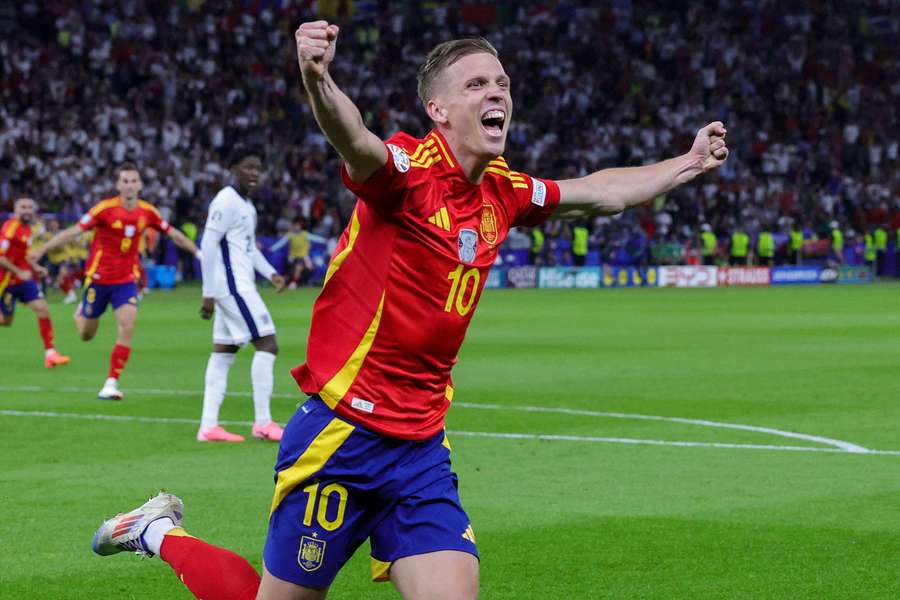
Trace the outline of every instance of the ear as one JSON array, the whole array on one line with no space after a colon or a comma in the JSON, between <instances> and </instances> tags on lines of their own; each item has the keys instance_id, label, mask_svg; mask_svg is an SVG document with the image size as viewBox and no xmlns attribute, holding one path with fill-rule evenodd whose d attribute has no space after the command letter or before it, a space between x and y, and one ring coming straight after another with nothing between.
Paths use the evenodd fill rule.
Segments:
<instances>
[{"instance_id":1,"label":"ear","mask_svg":"<svg viewBox=\"0 0 900 600\"><path fill-rule=\"evenodd\" d=\"M426 111L432 121L438 124L445 124L448 122L447 111L444 107L440 106L436 100L429 100L426 106Z\"/></svg>"}]
</instances>

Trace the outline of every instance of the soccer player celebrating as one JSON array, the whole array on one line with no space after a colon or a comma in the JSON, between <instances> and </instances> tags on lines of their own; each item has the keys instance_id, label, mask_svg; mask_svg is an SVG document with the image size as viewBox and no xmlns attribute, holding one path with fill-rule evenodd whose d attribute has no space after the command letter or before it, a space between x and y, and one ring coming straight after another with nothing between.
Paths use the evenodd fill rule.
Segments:
<instances>
[{"instance_id":1,"label":"soccer player celebrating","mask_svg":"<svg viewBox=\"0 0 900 600\"><path fill-rule=\"evenodd\" d=\"M262 168L261 153L248 147L236 146L228 160L234 183L221 189L211 201L201 243L202 252L203 298L200 312L203 319L214 317L213 332L213 349L207 364L201 424L197 434L197 441L241 442L245 437L227 431L218 424L218 414L226 392L228 373L239 347L251 341L255 348L251 369L255 418L251 433L256 438L274 441L281 441L282 427L271 418L270 401L273 385L273 367L278 350L272 318L255 285L255 271L271 281L279 292L284 291L285 281L268 262L256 247L255 231L257 212L249 197L257 187Z\"/></svg>"},{"instance_id":2,"label":"soccer player celebrating","mask_svg":"<svg viewBox=\"0 0 900 600\"><path fill-rule=\"evenodd\" d=\"M280 446L261 583L251 565L233 553L187 536L179 527L184 506L176 498L162 493L141 507L104 523L95 535L94 550L103 555L127 549L160 555L198 598L323 599L336 573L366 538L370 538L374 579L391 580L405 599L469 599L477 597L479 568L474 533L460 502L444 430L444 417L454 395L450 372L500 244L512 226L536 226L553 215L575 210L611 214L646 201L722 164L727 156L724 126L718 121L701 128L687 154L654 165L599 171L578 179L553 181L510 170L502 156L513 109L509 79L492 46L481 38L440 43L428 56L419 73L419 95L435 128L422 139L398 132L385 143L365 128L359 110L339 89L327 70L335 55L338 27L320 21L301 25L295 36L304 85L320 128L343 159L343 180L359 201L329 267L323 289L314 306L306 363L292 371L302 390L312 396L288 423Z\"/></svg>"},{"instance_id":3,"label":"soccer player celebrating","mask_svg":"<svg viewBox=\"0 0 900 600\"><path fill-rule=\"evenodd\" d=\"M117 169L116 182L117 196L103 200L91 208L76 224L61 231L40 248L30 254L33 260L39 260L42 255L77 238L82 232L96 229L86 269L82 301L75 315L76 326L82 340L91 340L98 330L100 317L111 303L115 315L117 330L117 339L111 353L108 377L98 395L101 400L122 400L123 394L118 387L118 381L130 355L133 334L138 308L138 291L135 284L135 267L139 239L146 228L153 228L170 236L178 247L198 255L199 251L193 242L164 220L154 206L139 198L142 183L139 171L133 163L124 163Z\"/></svg>"},{"instance_id":4,"label":"soccer player celebrating","mask_svg":"<svg viewBox=\"0 0 900 600\"><path fill-rule=\"evenodd\" d=\"M48 368L64 365L70 361L69 357L59 354L54 347L54 339L53 328L48 305L34 277L44 277L47 271L26 255L32 239L31 225L35 220L37 206L33 199L25 197L14 201L14 215L0 226L0 326L9 327L13 321L16 301L21 301L33 310L38 320L39 330L45 349L44 365Z\"/></svg>"}]
</instances>

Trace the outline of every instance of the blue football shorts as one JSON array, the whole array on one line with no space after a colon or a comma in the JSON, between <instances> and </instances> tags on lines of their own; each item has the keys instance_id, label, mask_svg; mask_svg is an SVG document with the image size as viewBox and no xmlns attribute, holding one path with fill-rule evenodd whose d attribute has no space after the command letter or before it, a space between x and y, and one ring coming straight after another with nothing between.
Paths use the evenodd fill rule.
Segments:
<instances>
[{"instance_id":1,"label":"blue football shorts","mask_svg":"<svg viewBox=\"0 0 900 600\"><path fill-rule=\"evenodd\" d=\"M445 550L462 551L478 557L473 530L459 499L457 476L451 469L450 450L444 431L422 441L409 441L386 437L339 417L318 397L314 396L300 406L286 427L280 446L276 467L276 487L271 507L268 534L264 551L264 565L275 577L311 588L323 588L330 585L340 569L366 539L370 539L373 581L388 581L391 563L403 557Z\"/></svg>"},{"instance_id":2,"label":"blue football shorts","mask_svg":"<svg viewBox=\"0 0 900 600\"><path fill-rule=\"evenodd\" d=\"M130 304L136 307L139 305L137 286L132 282L120 284L110 284L106 285L93 283L89 284L84 290L82 298L81 312L84 317L90 319L98 319L106 310L111 303L114 310L125 304Z\"/></svg>"},{"instance_id":3,"label":"blue football shorts","mask_svg":"<svg viewBox=\"0 0 900 600\"><path fill-rule=\"evenodd\" d=\"M28 280L6 288L0 295L0 313L7 316L14 314L16 302L19 301L25 304L29 304L33 301L44 297L38 285L32 280Z\"/></svg>"}]
</instances>

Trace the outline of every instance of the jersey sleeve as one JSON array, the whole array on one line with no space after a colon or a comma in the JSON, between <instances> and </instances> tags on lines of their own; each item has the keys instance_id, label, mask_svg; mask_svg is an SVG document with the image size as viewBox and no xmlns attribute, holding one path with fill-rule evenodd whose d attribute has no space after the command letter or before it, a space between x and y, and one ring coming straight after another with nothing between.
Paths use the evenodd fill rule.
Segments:
<instances>
[{"instance_id":1,"label":"jersey sleeve","mask_svg":"<svg viewBox=\"0 0 900 600\"><path fill-rule=\"evenodd\" d=\"M7 221L0 228L0 256L5 256L11 247L12 240L16 227L11 226L12 221Z\"/></svg>"},{"instance_id":2,"label":"jersey sleeve","mask_svg":"<svg viewBox=\"0 0 900 600\"><path fill-rule=\"evenodd\" d=\"M157 230L165 234L169 233L171 229L171 225L164 219L156 207L150 204L144 204L144 208L147 215L147 226Z\"/></svg>"},{"instance_id":3,"label":"jersey sleeve","mask_svg":"<svg viewBox=\"0 0 900 600\"><path fill-rule=\"evenodd\" d=\"M411 175L410 170L411 164L410 153L414 152L417 144L413 138L407 134L400 132L388 139L385 143L387 154L387 160L385 164L368 178L365 182L359 183L353 181L350 177L345 164L341 165L341 174L345 187L359 198L380 212L385 213L395 212L401 209L405 191L409 186Z\"/></svg>"},{"instance_id":4,"label":"jersey sleeve","mask_svg":"<svg viewBox=\"0 0 900 600\"><path fill-rule=\"evenodd\" d=\"M524 185L513 183L513 203L509 210L511 227L523 226L532 227L539 225L548 220L559 205L560 197L560 191L556 182L550 180L535 178L523 173L515 173L516 179L522 181Z\"/></svg>"},{"instance_id":5,"label":"jersey sleeve","mask_svg":"<svg viewBox=\"0 0 900 600\"><path fill-rule=\"evenodd\" d=\"M226 187L216 194L209 206L205 228L205 230L215 231L223 235L226 233L231 226L235 215L234 204L234 191Z\"/></svg>"},{"instance_id":6,"label":"jersey sleeve","mask_svg":"<svg viewBox=\"0 0 900 600\"><path fill-rule=\"evenodd\" d=\"M96 227L99 222L102 218L102 214L106 208L99 205L94 205L88 212L84 214L78 222L79 227L84 231L90 230Z\"/></svg>"}]
</instances>

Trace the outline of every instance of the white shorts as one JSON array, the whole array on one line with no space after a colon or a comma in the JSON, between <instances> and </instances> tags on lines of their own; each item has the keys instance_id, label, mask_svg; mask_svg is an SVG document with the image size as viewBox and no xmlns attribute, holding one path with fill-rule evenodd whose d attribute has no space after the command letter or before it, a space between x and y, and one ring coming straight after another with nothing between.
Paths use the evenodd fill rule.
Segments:
<instances>
[{"instance_id":1,"label":"white shorts","mask_svg":"<svg viewBox=\"0 0 900 600\"><path fill-rule=\"evenodd\" d=\"M225 345L243 345L252 340L275 334L275 327L268 309L259 294L255 291L220 297L215 299L215 305L213 329L213 343Z\"/></svg>"}]
</instances>

